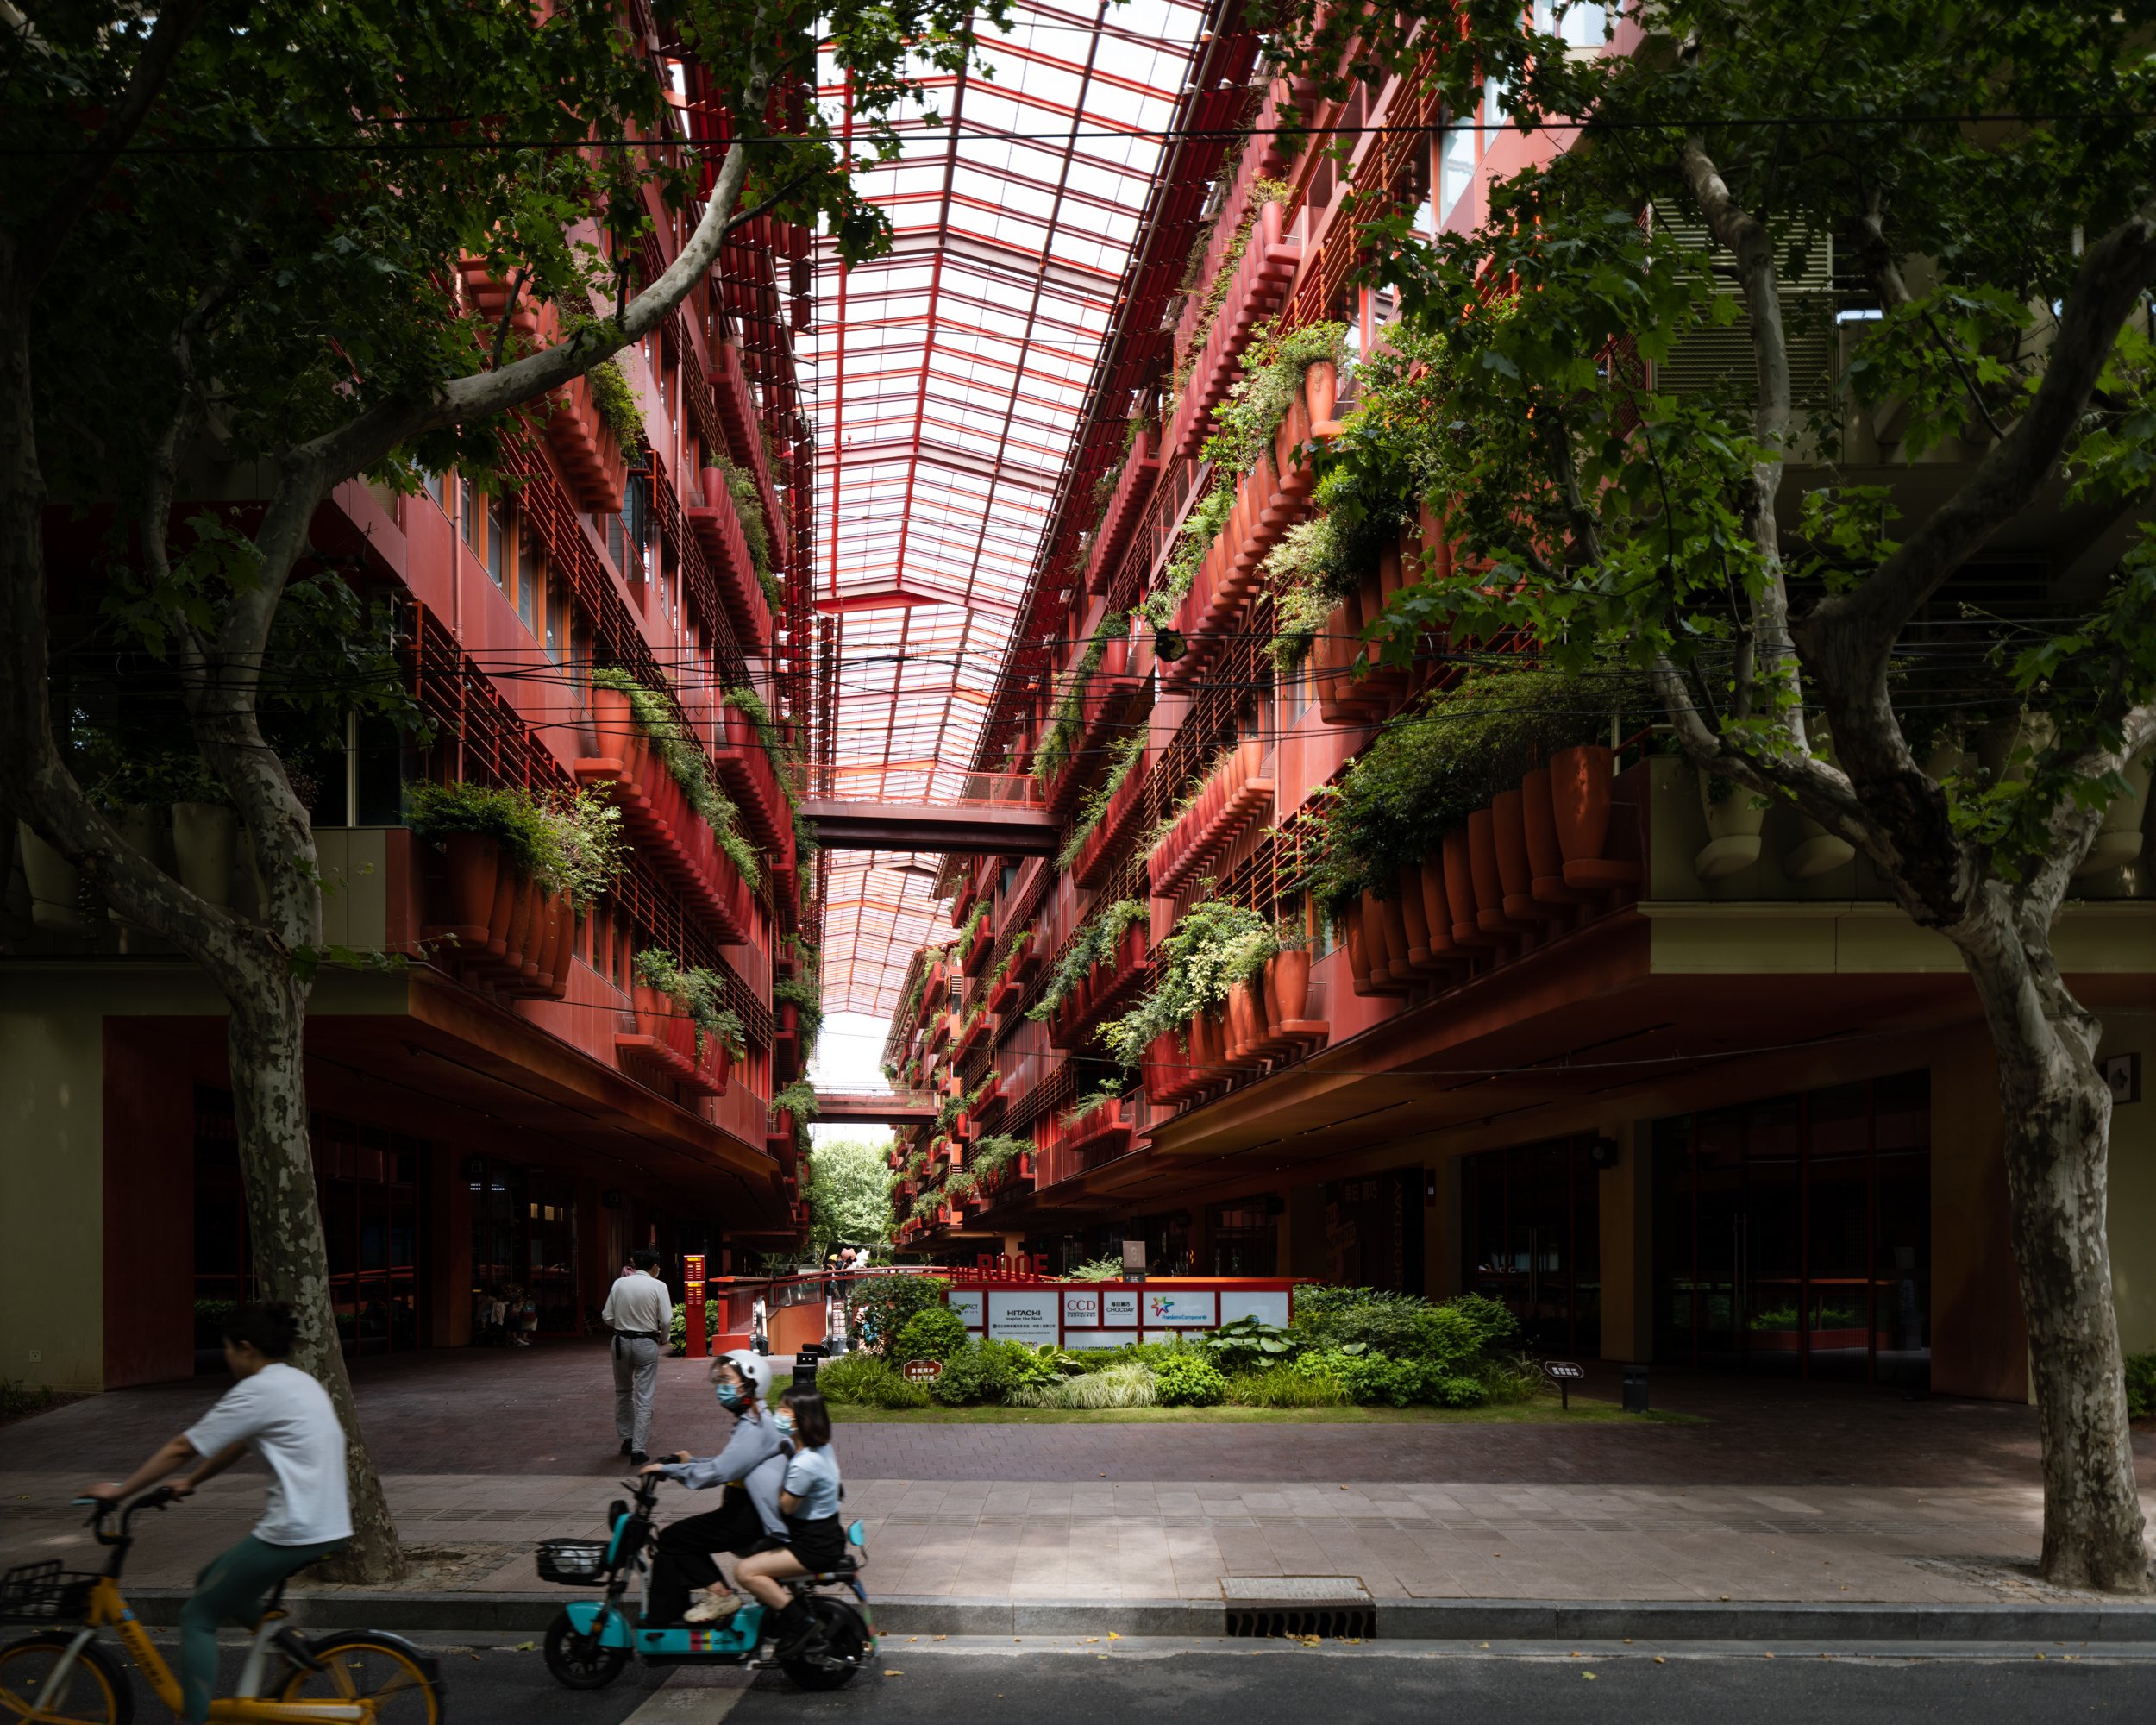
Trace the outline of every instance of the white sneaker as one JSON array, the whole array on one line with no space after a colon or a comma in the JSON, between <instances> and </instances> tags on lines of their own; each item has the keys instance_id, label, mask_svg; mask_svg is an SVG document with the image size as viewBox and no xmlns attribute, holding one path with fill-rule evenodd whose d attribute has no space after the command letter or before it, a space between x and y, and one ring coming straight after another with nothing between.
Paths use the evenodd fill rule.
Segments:
<instances>
[{"instance_id":1,"label":"white sneaker","mask_svg":"<svg viewBox=\"0 0 2156 1725\"><path fill-rule=\"evenodd\" d=\"M685 1613L683 1621L691 1623L708 1623L732 1615L739 1609L742 1603L740 1596L730 1590L709 1590L703 1592Z\"/></svg>"}]
</instances>

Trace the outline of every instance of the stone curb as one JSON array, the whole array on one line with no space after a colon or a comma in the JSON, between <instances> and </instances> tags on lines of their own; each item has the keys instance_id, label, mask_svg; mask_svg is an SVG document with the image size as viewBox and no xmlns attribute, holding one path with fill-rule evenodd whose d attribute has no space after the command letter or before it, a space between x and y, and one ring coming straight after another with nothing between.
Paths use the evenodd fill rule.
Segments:
<instances>
[{"instance_id":1,"label":"stone curb","mask_svg":"<svg viewBox=\"0 0 2156 1725\"><path fill-rule=\"evenodd\" d=\"M2156 1605L2002 1604L1765 1602L1565 1602L1483 1599L1426 1600L1379 1599L1374 1603L1379 1639L1433 1640L1635 1640L2156 1643ZM1194 1600L1028 1600L872 1595L875 1623L881 1634L1020 1636L1116 1633L1131 1637L1221 1637L1226 1632L1225 1607ZM577 1590L565 1588L557 1594L393 1591L295 1595L291 1601L295 1622L310 1629L372 1628L405 1633L541 1633ZM185 1589L131 1590L129 1600L143 1622L166 1628L177 1622Z\"/></svg>"}]
</instances>

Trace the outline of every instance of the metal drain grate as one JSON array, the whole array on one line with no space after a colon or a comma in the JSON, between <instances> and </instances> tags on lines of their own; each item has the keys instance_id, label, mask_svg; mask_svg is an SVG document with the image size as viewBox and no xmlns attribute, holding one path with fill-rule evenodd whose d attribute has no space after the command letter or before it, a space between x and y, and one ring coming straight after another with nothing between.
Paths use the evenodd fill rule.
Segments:
<instances>
[{"instance_id":1,"label":"metal drain grate","mask_svg":"<svg viewBox=\"0 0 2156 1725\"><path fill-rule=\"evenodd\" d=\"M1228 1637L1261 1638L1292 1635L1369 1639L1376 1634L1376 1606L1358 1578L1349 1577L1231 1577L1221 1579Z\"/></svg>"}]
</instances>

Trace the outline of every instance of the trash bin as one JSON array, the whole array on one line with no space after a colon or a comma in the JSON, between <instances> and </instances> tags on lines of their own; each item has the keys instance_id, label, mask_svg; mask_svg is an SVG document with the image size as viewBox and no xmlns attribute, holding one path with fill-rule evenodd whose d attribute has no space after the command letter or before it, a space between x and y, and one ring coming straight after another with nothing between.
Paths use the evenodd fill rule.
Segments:
<instances>
[{"instance_id":1,"label":"trash bin","mask_svg":"<svg viewBox=\"0 0 2156 1725\"><path fill-rule=\"evenodd\" d=\"M1624 1365L1622 1369L1622 1409L1628 1413L1643 1413L1650 1411L1648 1368L1645 1364Z\"/></svg>"}]
</instances>

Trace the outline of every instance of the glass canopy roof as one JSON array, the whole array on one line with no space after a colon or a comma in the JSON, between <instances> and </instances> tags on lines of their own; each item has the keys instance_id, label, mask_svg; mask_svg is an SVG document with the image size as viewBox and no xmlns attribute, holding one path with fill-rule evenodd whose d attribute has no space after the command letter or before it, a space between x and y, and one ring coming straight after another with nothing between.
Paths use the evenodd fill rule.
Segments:
<instances>
[{"instance_id":1,"label":"glass canopy roof","mask_svg":"<svg viewBox=\"0 0 2156 1725\"><path fill-rule=\"evenodd\" d=\"M1069 10L1017 0L1010 28L987 40L992 76L938 80L939 128L906 123L903 155L861 177L861 191L890 214L896 242L888 255L848 271L827 248L818 259L816 325L802 347L821 465L815 601L837 628L836 762L830 794L840 800L951 803L961 800L1124 277L1206 14L1188 0L1096 0ZM942 926L933 890L939 856L839 851L831 857L822 970L827 1008L885 1017L895 1010L911 952ZM844 86L827 82L821 98L843 107Z\"/></svg>"}]
</instances>

